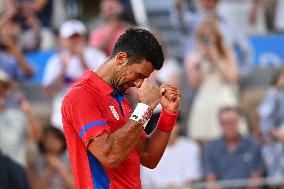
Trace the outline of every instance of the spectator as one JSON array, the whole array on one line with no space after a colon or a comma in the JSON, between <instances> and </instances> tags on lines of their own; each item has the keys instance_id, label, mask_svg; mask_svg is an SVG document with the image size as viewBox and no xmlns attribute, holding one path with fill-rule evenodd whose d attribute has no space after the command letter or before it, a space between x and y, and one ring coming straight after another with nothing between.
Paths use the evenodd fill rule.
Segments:
<instances>
[{"instance_id":1,"label":"spectator","mask_svg":"<svg viewBox=\"0 0 284 189\"><path fill-rule=\"evenodd\" d=\"M240 120L239 111L234 107L225 107L220 110L219 115L219 119L222 129L223 133L222 137L216 140L210 142L205 146L204 151L204 174L206 181L215 181L228 180L239 179L260 178L263 172L262 164L261 151L260 145L251 138L245 137L240 135L239 131L239 126Z\"/></svg>"},{"instance_id":2,"label":"spectator","mask_svg":"<svg viewBox=\"0 0 284 189\"><path fill-rule=\"evenodd\" d=\"M277 72L274 77L272 84L263 100L263 101L259 107L258 112L260 117L260 121L261 129L265 143L263 148L263 152L265 163L267 167L267 172L269 177L273 177L283 179L284 177L284 166L283 162L284 154L284 148L283 144L284 138L284 70L283 68Z\"/></svg>"},{"instance_id":3,"label":"spectator","mask_svg":"<svg viewBox=\"0 0 284 189\"><path fill-rule=\"evenodd\" d=\"M52 12L53 6L53 4L54 0L3 0L4 1L3 3L6 8L6 12L11 15L18 14L16 15L22 16L20 17L24 19L21 21L25 21L24 18L28 18L29 19L25 19L28 21L26 26L30 27L35 28L35 23L37 28L35 35L36 33L36 38L38 38L37 42L41 42L40 43L36 43L40 49L49 49L53 47L54 36L52 30L51 31L52 25L51 25L53 10ZM26 38L31 38L31 33L30 31L28 32L24 32L29 34L30 35ZM34 20L38 21L37 22L33 21L29 18L32 16ZM30 40L26 43L31 42L29 43L33 42L34 43L36 41ZM26 31L27 27L24 30Z\"/></svg>"},{"instance_id":4,"label":"spectator","mask_svg":"<svg viewBox=\"0 0 284 189\"><path fill-rule=\"evenodd\" d=\"M15 14L20 9L27 13L28 12L32 14L35 14L40 21L40 25L44 27L51 27L52 7L53 0L4 0L4 2L3 2L6 8L6 11L11 15Z\"/></svg>"},{"instance_id":5,"label":"spectator","mask_svg":"<svg viewBox=\"0 0 284 189\"><path fill-rule=\"evenodd\" d=\"M99 49L106 53L108 57L111 53L113 48L116 41L119 37L126 29L130 27L130 24L126 22L122 19L124 8L122 4L119 0L102 0L100 6L100 13L103 20L103 23L91 33L90 40L90 44L91 46Z\"/></svg>"},{"instance_id":6,"label":"spectator","mask_svg":"<svg viewBox=\"0 0 284 189\"><path fill-rule=\"evenodd\" d=\"M193 181L199 180L201 176L200 163L200 150L198 144L192 140L186 138L179 135L180 131L180 126L177 122L171 134L168 145L165 151L163 156L158 165L154 170L150 170L144 167L141 168L141 178L143 187L150 189L157 188L167 188L171 189L181 187L190 186Z\"/></svg>"},{"instance_id":7,"label":"spectator","mask_svg":"<svg viewBox=\"0 0 284 189\"><path fill-rule=\"evenodd\" d=\"M20 165L1 153L1 150L0 153L0 185L1 189L30 189L29 183L28 179L27 174L24 168Z\"/></svg>"},{"instance_id":8,"label":"spectator","mask_svg":"<svg viewBox=\"0 0 284 189\"><path fill-rule=\"evenodd\" d=\"M179 30L181 34L182 40L182 44L184 44L183 51L183 55L185 56L196 47L197 43L194 37L197 28L201 21L206 17L210 17L216 20L216 22L224 39L224 43L230 48L232 49L236 57L240 75L243 77L250 71L251 67L251 49L247 39L240 30L227 20L219 15L217 11L219 0L197 0L197 11L193 13L186 10L184 0L175 0L175 7L171 10L171 15L173 23Z\"/></svg>"},{"instance_id":9,"label":"spectator","mask_svg":"<svg viewBox=\"0 0 284 189\"><path fill-rule=\"evenodd\" d=\"M276 5L277 5L275 12L275 19L274 24L275 22L276 31L281 32L283 33L284 31L284 23L283 19L284 13L283 14L284 4L284 0L278 0Z\"/></svg>"},{"instance_id":10,"label":"spectator","mask_svg":"<svg viewBox=\"0 0 284 189\"><path fill-rule=\"evenodd\" d=\"M41 152L37 158L35 158L34 162L31 168L32 175L31 179L33 188L36 189L40 188L41 189L70 189L75 188L74 183L73 176L70 165L70 162L66 152L66 143L64 135L62 131L52 126L47 126L44 130L42 139L39 144L39 148Z\"/></svg>"},{"instance_id":11,"label":"spectator","mask_svg":"<svg viewBox=\"0 0 284 189\"><path fill-rule=\"evenodd\" d=\"M15 17L11 17L7 16L9 17L3 17L0 24L0 69L2 69L9 74L9 77L13 80L20 80L24 78L25 77L30 77L34 74L32 69L25 58L24 55L23 51L18 46L18 37L20 34L21 30L20 26L18 22L16 22Z\"/></svg>"},{"instance_id":12,"label":"spectator","mask_svg":"<svg viewBox=\"0 0 284 189\"><path fill-rule=\"evenodd\" d=\"M192 103L191 116L189 117L188 128L188 135L202 143L220 136L221 135L221 131L217 117L220 108L226 105L237 105L237 98L236 85L238 80L237 67L234 56L230 49L224 46L222 36L218 29L218 28L214 21L209 18L209 20L204 20L197 29L196 34L197 47L196 51L191 53L187 59L185 67L186 67L188 79L192 87L197 91Z\"/></svg>"},{"instance_id":13,"label":"spectator","mask_svg":"<svg viewBox=\"0 0 284 189\"><path fill-rule=\"evenodd\" d=\"M106 55L100 51L87 46L85 36L87 32L86 28L81 21L77 20L69 20L64 22L60 28L59 34L60 36L60 48L58 52L52 57L48 61L44 72L42 84L47 94L51 96L55 95L54 96L52 104L52 113L51 122L53 125L62 129L61 114L61 102L63 97L67 91L72 85L76 80L80 79L83 74L83 71L89 69L94 70L105 61Z\"/></svg>"},{"instance_id":14,"label":"spectator","mask_svg":"<svg viewBox=\"0 0 284 189\"><path fill-rule=\"evenodd\" d=\"M243 26L239 28L244 34L248 35L265 34L266 30L265 25L264 4L265 3L260 0L221 0L219 5L218 8L218 12L231 23L235 25L236 26Z\"/></svg>"},{"instance_id":15,"label":"spectator","mask_svg":"<svg viewBox=\"0 0 284 189\"><path fill-rule=\"evenodd\" d=\"M27 100L22 97L18 97L18 103L21 109L7 108L5 105L7 101L7 97L11 86L11 81L8 76L4 71L0 70L0 148L3 154L5 154L15 161L23 166L26 166L26 158L28 138L36 142L39 139L40 129L34 117L33 117L31 108Z\"/></svg>"}]
</instances>

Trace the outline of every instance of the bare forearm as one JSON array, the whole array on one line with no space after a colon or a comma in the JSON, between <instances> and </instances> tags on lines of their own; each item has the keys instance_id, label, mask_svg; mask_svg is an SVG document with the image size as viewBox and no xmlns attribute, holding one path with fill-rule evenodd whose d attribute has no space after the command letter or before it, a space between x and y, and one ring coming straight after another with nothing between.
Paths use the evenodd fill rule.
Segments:
<instances>
[{"instance_id":1,"label":"bare forearm","mask_svg":"<svg viewBox=\"0 0 284 189\"><path fill-rule=\"evenodd\" d=\"M140 139L143 128L140 124L134 121L130 120L129 120L127 124L120 129L109 135L107 134L102 134L101 136L97 137L90 143L89 148L90 151L107 167L112 168L116 167L125 160L133 148L136 147ZM102 148L100 152L94 150L98 148Z\"/></svg>"},{"instance_id":2,"label":"bare forearm","mask_svg":"<svg viewBox=\"0 0 284 189\"><path fill-rule=\"evenodd\" d=\"M33 115L31 111L29 111L25 113L28 121L28 137L33 140L37 142L39 142L41 135L41 129L38 122L34 116Z\"/></svg>"},{"instance_id":3,"label":"bare forearm","mask_svg":"<svg viewBox=\"0 0 284 189\"><path fill-rule=\"evenodd\" d=\"M31 7L34 12L38 13L39 12L44 8L48 1L46 0L37 0L32 4L30 5L33 7Z\"/></svg>"},{"instance_id":4,"label":"bare forearm","mask_svg":"<svg viewBox=\"0 0 284 189\"><path fill-rule=\"evenodd\" d=\"M163 132L156 128L149 138L145 139L147 140L146 143L145 148L143 152L141 160L141 164L149 168L155 168L158 163L160 160L165 150L169 140L170 136L170 132Z\"/></svg>"},{"instance_id":5,"label":"bare forearm","mask_svg":"<svg viewBox=\"0 0 284 189\"><path fill-rule=\"evenodd\" d=\"M26 77L31 77L34 73L28 62L26 60L23 54L19 52L15 54L16 57L18 61L19 65L21 68L23 72Z\"/></svg>"},{"instance_id":6,"label":"bare forearm","mask_svg":"<svg viewBox=\"0 0 284 189\"><path fill-rule=\"evenodd\" d=\"M138 142L140 141L141 133L143 129L143 128L141 125L134 121L129 121L129 122L126 127L124 127L116 132L115 132L109 137L112 142L113 142L112 146L113 150L113 155L118 154L120 154L121 159L124 160L128 155L133 148L137 146Z\"/></svg>"}]
</instances>

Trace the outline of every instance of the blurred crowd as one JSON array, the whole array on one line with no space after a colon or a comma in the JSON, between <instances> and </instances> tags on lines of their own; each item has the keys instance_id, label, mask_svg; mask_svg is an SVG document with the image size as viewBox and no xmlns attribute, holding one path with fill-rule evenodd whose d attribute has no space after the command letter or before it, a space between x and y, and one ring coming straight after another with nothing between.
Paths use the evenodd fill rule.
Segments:
<instances>
[{"instance_id":1,"label":"blurred crowd","mask_svg":"<svg viewBox=\"0 0 284 189\"><path fill-rule=\"evenodd\" d=\"M182 58L172 56L168 50L172 44L166 44L160 30L153 25L143 26L152 31L164 47L165 61L162 69L153 73L150 79L159 85L163 83L175 85L181 88L183 95L182 108L165 153L158 166L152 171L141 166L141 181L145 189L163 188L174 189L185 187L192 187L199 182L210 182L214 188L222 188L217 181L247 179L258 182L263 178L272 178L280 181L284 179L284 67L267 68L271 74L270 85L264 84L260 87L246 86L246 82L256 68L252 62L253 52L248 38L255 35L284 34L284 0L172 0L168 11L170 16L168 21L179 35L182 48ZM19 189L67 189L75 188L63 131L61 117L61 100L68 90L83 74L84 70L94 70L103 63L110 54L117 38L129 27L141 27L135 19L130 0L98 0L99 13L95 15L96 25L81 21L81 1L69 0L0 0L0 188ZM56 51L48 59L45 65L41 82L37 84L29 84L27 79L35 77L37 71L26 58L29 53L48 51ZM158 105L146 128L148 135L155 128L161 109ZM135 88L127 93L131 102L136 103ZM284 188L284 181L272 187ZM257 185L237 188L263 188Z\"/></svg>"}]
</instances>

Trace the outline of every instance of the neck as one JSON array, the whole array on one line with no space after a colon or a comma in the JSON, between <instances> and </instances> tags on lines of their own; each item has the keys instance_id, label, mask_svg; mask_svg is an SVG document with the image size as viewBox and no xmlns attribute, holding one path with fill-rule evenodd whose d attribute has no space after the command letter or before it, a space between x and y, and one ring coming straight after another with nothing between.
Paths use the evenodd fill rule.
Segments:
<instances>
[{"instance_id":1,"label":"neck","mask_svg":"<svg viewBox=\"0 0 284 189\"><path fill-rule=\"evenodd\" d=\"M113 67L113 60L109 59L107 59L107 61L102 64L95 72L97 75L109 85L112 86L111 84L111 80Z\"/></svg>"},{"instance_id":2,"label":"neck","mask_svg":"<svg viewBox=\"0 0 284 189\"><path fill-rule=\"evenodd\" d=\"M239 142L239 137L237 136L229 138L225 138L227 144L229 149L233 150L238 146Z\"/></svg>"},{"instance_id":3,"label":"neck","mask_svg":"<svg viewBox=\"0 0 284 189\"><path fill-rule=\"evenodd\" d=\"M121 23L121 19L115 16L110 16L112 17L105 18L105 22L109 24L116 24Z\"/></svg>"}]
</instances>

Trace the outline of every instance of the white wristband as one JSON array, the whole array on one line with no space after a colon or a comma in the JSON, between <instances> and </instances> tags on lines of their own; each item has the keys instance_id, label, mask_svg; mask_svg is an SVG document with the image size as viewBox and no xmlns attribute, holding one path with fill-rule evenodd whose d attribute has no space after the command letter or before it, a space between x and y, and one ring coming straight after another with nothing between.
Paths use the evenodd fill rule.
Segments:
<instances>
[{"instance_id":1,"label":"white wristband","mask_svg":"<svg viewBox=\"0 0 284 189\"><path fill-rule=\"evenodd\" d=\"M145 128L151 116L153 111L151 109L147 104L142 103L138 103L134 111L130 117L129 119L130 119L139 123Z\"/></svg>"}]
</instances>

